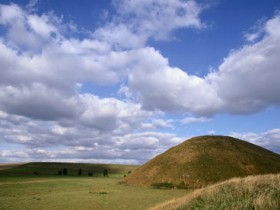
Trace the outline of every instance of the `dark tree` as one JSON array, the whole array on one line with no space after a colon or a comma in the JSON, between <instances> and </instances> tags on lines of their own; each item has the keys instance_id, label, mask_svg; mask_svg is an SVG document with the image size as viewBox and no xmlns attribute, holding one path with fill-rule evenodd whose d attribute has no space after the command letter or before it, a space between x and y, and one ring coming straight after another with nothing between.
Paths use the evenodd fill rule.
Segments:
<instances>
[{"instance_id":1,"label":"dark tree","mask_svg":"<svg viewBox=\"0 0 280 210\"><path fill-rule=\"evenodd\" d=\"M103 174L104 176L108 176L108 169L104 169Z\"/></svg>"},{"instance_id":2,"label":"dark tree","mask_svg":"<svg viewBox=\"0 0 280 210\"><path fill-rule=\"evenodd\" d=\"M62 175L62 171L60 171L62 170L58 171L58 175Z\"/></svg>"},{"instance_id":3,"label":"dark tree","mask_svg":"<svg viewBox=\"0 0 280 210\"><path fill-rule=\"evenodd\" d=\"M67 169L65 167L62 172L64 174L62 175L67 175Z\"/></svg>"},{"instance_id":4,"label":"dark tree","mask_svg":"<svg viewBox=\"0 0 280 210\"><path fill-rule=\"evenodd\" d=\"M40 175L36 172L33 172L34 175Z\"/></svg>"},{"instance_id":5,"label":"dark tree","mask_svg":"<svg viewBox=\"0 0 280 210\"><path fill-rule=\"evenodd\" d=\"M82 175L82 171L81 167L78 171L78 175L81 176Z\"/></svg>"},{"instance_id":6,"label":"dark tree","mask_svg":"<svg viewBox=\"0 0 280 210\"><path fill-rule=\"evenodd\" d=\"M90 172L89 171L88 176L93 176L93 174L94 173Z\"/></svg>"}]
</instances>

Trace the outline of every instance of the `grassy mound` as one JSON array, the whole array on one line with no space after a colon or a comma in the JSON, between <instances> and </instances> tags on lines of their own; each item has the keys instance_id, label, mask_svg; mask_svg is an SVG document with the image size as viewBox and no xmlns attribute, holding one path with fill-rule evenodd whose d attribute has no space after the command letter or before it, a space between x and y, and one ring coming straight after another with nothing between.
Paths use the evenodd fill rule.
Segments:
<instances>
[{"instance_id":1,"label":"grassy mound","mask_svg":"<svg viewBox=\"0 0 280 210\"><path fill-rule=\"evenodd\" d=\"M244 177L250 175L273 173L280 172L280 156L272 152L247 142L230 137L224 136L199 136L186 141L172 148L160 155L156 157L137 169L124 180L125 183L133 185L158 186L162 183L170 183L179 188L196 188L222 181L235 177Z\"/></svg>"},{"instance_id":2,"label":"grassy mound","mask_svg":"<svg viewBox=\"0 0 280 210\"><path fill-rule=\"evenodd\" d=\"M203 188L195 190L192 192L181 198L169 201L159 205L150 210L168 210L199 209L225 209L244 210L248 209L263 210L278 210L280 205L280 174L276 175L267 175L251 176L244 178L234 178L228 181L227 181Z\"/></svg>"}]
</instances>

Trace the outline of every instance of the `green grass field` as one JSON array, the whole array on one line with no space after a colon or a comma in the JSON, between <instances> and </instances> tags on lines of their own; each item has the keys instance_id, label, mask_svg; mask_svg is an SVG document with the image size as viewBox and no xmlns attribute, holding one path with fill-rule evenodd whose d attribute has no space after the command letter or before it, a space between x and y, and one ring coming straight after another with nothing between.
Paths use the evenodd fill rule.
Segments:
<instances>
[{"instance_id":1,"label":"green grass field","mask_svg":"<svg viewBox=\"0 0 280 210\"><path fill-rule=\"evenodd\" d=\"M104 165L100 165L84 164L80 165L74 164L66 164L59 165L59 163L33 163L5 170L0 171L0 210L9 209L13 210L20 209L36 210L51 209L100 209L104 210L109 209L123 210L128 209L139 210L147 209L157 204L170 199L179 197L187 193L185 190L167 190L153 189L142 187L128 186L119 184L124 174L138 166ZM66 176L61 176L57 175L57 170L66 166L70 174ZM101 172L105 166L109 171L109 177L102 177ZM84 176L77 176L77 168L81 167L85 173ZM94 176L91 177L87 176L87 170L92 170ZM33 175L34 170L40 175ZM95 172L98 169L100 173Z\"/></svg>"}]
</instances>

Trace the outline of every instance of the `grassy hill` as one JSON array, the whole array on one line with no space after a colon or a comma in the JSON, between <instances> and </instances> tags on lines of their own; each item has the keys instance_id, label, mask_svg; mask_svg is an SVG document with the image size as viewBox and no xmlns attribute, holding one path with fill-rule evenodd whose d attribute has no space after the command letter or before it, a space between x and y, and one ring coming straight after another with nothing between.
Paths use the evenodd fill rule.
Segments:
<instances>
[{"instance_id":1,"label":"grassy hill","mask_svg":"<svg viewBox=\"0 0 280 210\"><path fill-rule=\"evenodd\" d=\"M229 209L240 210L251 209L274 210L278 210L280 205L280 174L276 175L267 175L249 176L245 178L234 178L230 180L210 186L204 188L198 189L193 191L181 198L165 202L150 209L153 210L168 210L199 209Z\"/></svg>"},{"instance_id":2,"label":"grassy hill","mask_svg":"<svg viewBox=\"0 0 280 210\"><path fill-rule=\"evenodd\" d=\"M140 185L160 187L171 187L175 186L185 188L195 188L204 186L229 179L233 177L244 177L250 175L273 173L280 172L280 156L272 152L260 147L244 141L235 138L224 136L201 136L199 137L195 137L180 144L172 148L160 155L156 157L137 169L124 180L125 183L133 185Z\"/></svg>"},{"instance_id":3,"label":"grassy hill","mask_svg":"<svg viewBox=\"0 0 280 210\"><path fill-rule=\"evenodd\" d=\"M14 165L16 166L4 170L0 170L0 177L12 177L45 176L57 176L59 172L63 170L64 168L67 169L67 176L78 176L78 170L81 168L82 172L81 176L88 176L89 173L92 173L93 176L103 176L104 169L108 170L109 175L122 175L126 174L130 171L134 170L139 166L132 165L128 165L106 164L99 164L77 163L70 163L48 162L35 162L33 163L29 163L18 165Z\"/></svg>"}]
</instances>

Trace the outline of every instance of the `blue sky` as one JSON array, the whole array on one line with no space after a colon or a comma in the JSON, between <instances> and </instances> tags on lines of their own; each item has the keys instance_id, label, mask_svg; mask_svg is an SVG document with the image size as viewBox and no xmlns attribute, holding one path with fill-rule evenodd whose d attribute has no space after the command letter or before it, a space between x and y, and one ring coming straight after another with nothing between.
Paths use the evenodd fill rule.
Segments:
<instances>
[{"instance_id":1,"label":"blue sky","mask_svg":"<svg viewBox=\"0 0 280 210\"><path fill-rule=\"evenodd\" d=\"M116 0L76 1L72 0L26 1L0 1L0 162L47 161L89 162L141 164L158 154L192 136L212 134L234 136L280 153L280 96L278 92L280 88L280 2L275 0L240 1L222 0L189 1L173 0Z\"/></svg>"}]
</instances>

